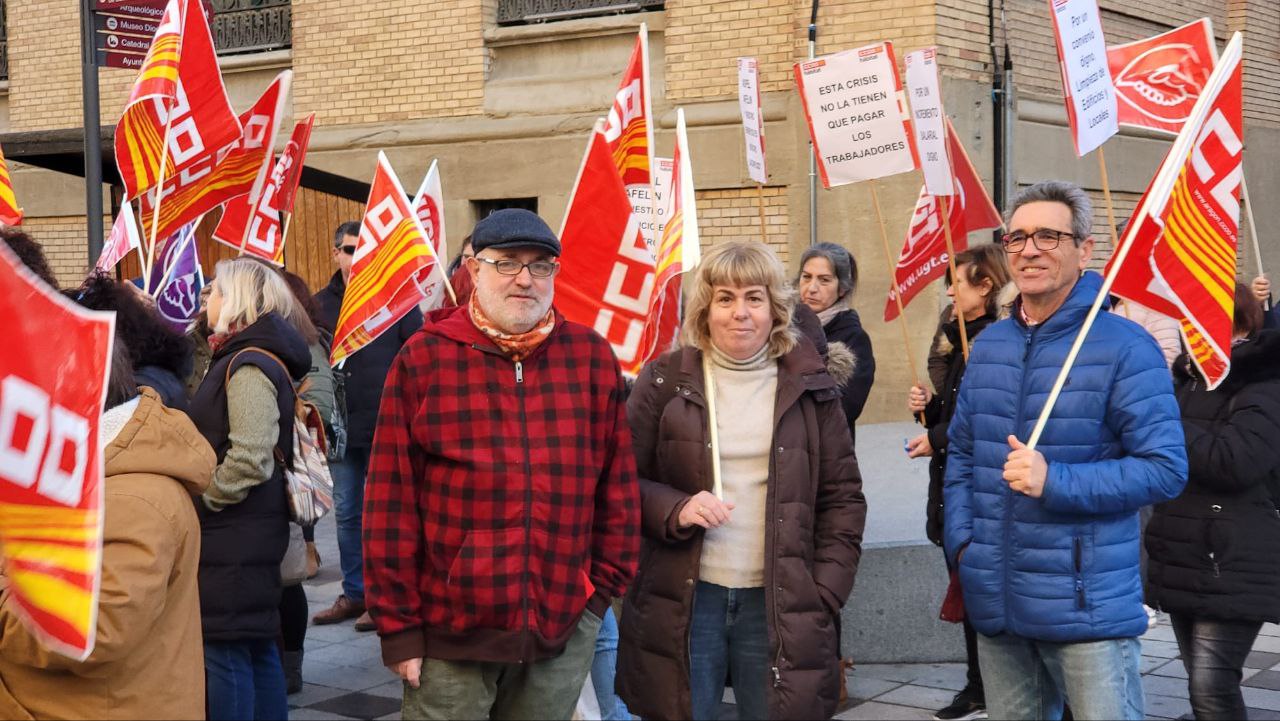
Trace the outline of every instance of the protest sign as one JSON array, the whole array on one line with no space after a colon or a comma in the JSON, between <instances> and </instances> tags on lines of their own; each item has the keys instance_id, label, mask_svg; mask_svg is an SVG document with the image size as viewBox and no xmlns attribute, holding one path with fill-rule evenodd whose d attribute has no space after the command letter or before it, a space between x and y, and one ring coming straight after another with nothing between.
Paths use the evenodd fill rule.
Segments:
<instances>
[{"instance_id":1,"label":"protest sign","mask_svg":"<svg viewBox=\"0 0 1280 721\"><path fill-rule=\"evenodd\" d=\"M1056 35L1066 107L1077 155L1081 157L1097 148L1118 131L1118 114L1116 93L1109 67L1106 46L1101 24L1100 12L1096 0L1048 0Z\"/></svg>"}]
</instances>

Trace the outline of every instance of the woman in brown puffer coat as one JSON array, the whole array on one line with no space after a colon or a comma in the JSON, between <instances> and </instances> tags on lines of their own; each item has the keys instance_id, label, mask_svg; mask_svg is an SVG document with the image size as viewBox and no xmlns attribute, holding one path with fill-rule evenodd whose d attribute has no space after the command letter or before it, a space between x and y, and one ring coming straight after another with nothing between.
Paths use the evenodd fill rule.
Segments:
<instances>
[{"instance_id":1,"label":"woman in brown puffer coat","mask_svg":"<svg viewBox=\"0 0 1280 721\"><path fill-rule=\"evenodd\" d=\"M641 486L643 544L639 573L625 599L621 623L617 690L632 713L651 719L716 718L727 675L731 672L740 718L828 718L835 712L840 688L838 613L853 587L866 511L857 464L837 385L810 341L800 340L791 327L794 293L786 287L782 266L766 245L734 242L717 245L702 259L685 313L684 346L653 362L641 373L628 403ZM712 378L721 495L715 496L711 435L708 431L706 377Z\"/></svg>"}]
</instances>

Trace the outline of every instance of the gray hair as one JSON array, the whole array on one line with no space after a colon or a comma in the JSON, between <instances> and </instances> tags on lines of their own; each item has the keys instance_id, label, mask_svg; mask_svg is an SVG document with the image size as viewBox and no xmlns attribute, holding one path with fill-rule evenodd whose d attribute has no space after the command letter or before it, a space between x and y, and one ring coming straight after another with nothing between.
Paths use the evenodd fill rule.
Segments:
<instances>
[{"instance_id":1,"label":"gray hair","mask_svg":"<svg viewBox=\"0 0 1280 721\"><path fill-rule=\"evenodd\" d=\"M831 242L819 242L805 250L800 259L801 270L809 260L815 258L823 258L829 262L838 281L838 298L846 298L857 285L858 275L857 262L846 248Z\"/></svg>"},{"instance_id":2,"label":"gray hair","mask_svg":"<svg viewBox=\"0 0 1280 721\"><path fill-rule=\"evenodd\" d=\"M336 230L334 236L334 248L341 248L343 238L347 236L359 237L361 226L361 222L357 221L349 221L341 224Z\"/></svg>"},{"instance_id":3,"label":"gray hair","mask_svg":"<svg viewBox=\"0 0 1280 721\"><path fill-rule=\"evenodd\" d=\"M1092 203L1085 191L1075 184L1065 181L1049 180L1043 181L1024 189L1015 197L1008 213L1009 220L1019 208L1032 202L1053 202L1060 203L1068 207L1072 216L1073 243L1078 247L1092 235L1093 215Z\"/></svg>"}]
</instances>

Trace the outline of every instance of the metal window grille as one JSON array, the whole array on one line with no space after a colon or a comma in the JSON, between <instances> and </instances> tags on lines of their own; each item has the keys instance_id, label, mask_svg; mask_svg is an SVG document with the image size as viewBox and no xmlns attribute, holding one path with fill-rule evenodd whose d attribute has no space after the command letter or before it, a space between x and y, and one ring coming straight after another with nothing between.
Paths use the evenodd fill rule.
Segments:
<instances>
[{"instance_id":1,"label":"metal window grille","mask_svg":"<svg viewBox=\"0 0 1280 721\"><path fill-rule=\"evenodd\" d=\"M292 44L291 0L212 0L213 14L212 30L216 47L220 55L240 54L290 48Z\"/></svg>"},{"instance_id":2,"label":"metal window grille","mask_svg":"<svg viewBox=\"0 0 1280 721\"><path fill-rule=\"evenodd\" d=\"M9 70L7 54L7 37L6 4L4 0L0 0L0 80L8 80L9 76Z\"/></svg>"},{"instance_id":3,"label":"metal window grille","mask_svg":"<svg viewBox=\"0 0 1280 721\"><path fill-rule=\"evenodd\" d=\"M499 0L497 22L501 25L512 25L545 22L592 16L659 10L664 7L664 0Z\"/></svg>"}]
</instances>

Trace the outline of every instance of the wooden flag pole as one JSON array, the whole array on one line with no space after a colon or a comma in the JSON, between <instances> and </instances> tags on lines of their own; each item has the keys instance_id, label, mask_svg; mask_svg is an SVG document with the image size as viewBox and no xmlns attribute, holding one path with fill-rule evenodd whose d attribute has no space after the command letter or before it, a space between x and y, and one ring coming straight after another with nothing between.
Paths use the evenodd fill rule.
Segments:
<instances>
[{"instance_id":1,"label":"wooden flag pole","mask_svg":"<svg viewBox=\"0 0 1280 721\"><path fill-rule=\"evenodd\" d=\"M958 273L956 265L951 223L949 196L938 196L941 205L944 234L948 255L948 260L953 284L958 282ZM967 364L969 357L969 345L966 320L957 303L953 301L953 311L958 319L963 357ZM958 293L956 298L958 302Z\"/></svg>"},{"instance_id":2,"label":"wooden flag pole","mask_svg":"<svg viewBox=\"0 0 1280 721\"><path fill-rule=\"evenodd\" d=\"M762 241L767 245L768 243L766 225L765 204L762 183L757 183L757 192L759 219Z\"/></svg>"},{"instance_id":3,"label":"wooden flag pole","mask_svg":"<svg viewBox=\"0 0 1280 721\"><path fill-rule=\"evenodd\" d=\"M707 355L703 353L702 365L706 403L708 415L708 425L711 455L711 465L713 481L713 492L716 497L723 501L723 492L718 431L718 419L715 401L716 394L714 380L711 367L711 362Z\"/></svg>"},{"instance_id":4,"label":"wooden flag pole","mask_svg":"<svg viewBox=\"0 0 1280 721\"><path fill-rule=\"evenodd\" d=\"M1241 182L1242 194L1250 231L1250 235L1257 265L1257 271L1259 276L1265 276L1258 237L1257 228L1254 218L1253 207L1248 191L1246 181L1242 175ZM1268 298L1266 305L1269 311L1271 306L1271 302Z\"/></svg>"},{"instance_id":5,"label":"wooden flag pole","mask_svg":"<svg viewBox=\"0 0 1280 721\"><path fill-rule=\"evenodd\" d=\"M151 271L154 265L154 258L159 219L159 213L163 197L163 187L167 168L169 142L171 134L173 113L169 111L167 115L163 139L161 164L155 188L156 196L152 214L152 223L149 235L149 244L146 263L144 270L144 291L150 294L152 290L149 286Z\"/></svg>"},{"instance_id":6,"label":"wooden flag pole","mask_svg":"<svg viewBox=\"0 0 1280 721\"><path fill-rule=\"evenodd\" d=\"M1033 451L1038 444L1048 420L1064 386L1080 350L1106 299L1115 279L1123 265L1132 246L1130 241L1117 241L1118 245L1111 262L1111 266L1081 328L1077 335L1052 388L1026 446ZM1114 234L1114 209L1110 201L1110 191L1106 169L1105 157L1101 145L1098 149L1104 195L1107 200L1109 219ZM1130 233L1129 238L1135 235Z\"/></svg>"},{"instance_id":7,"label":"wooden flag pole","mask_svg":"<svg viewBox=\"0 0 1280 721\"><path fill-rule=\"evenodd\" d=\"M284 254L284 249L287 241L293 214L292 212L284 212L284 220L282 230L281 240L279 253L280 257L281 266L285 267Z\"/></svg>"},{"instance_id":8,"label":"wooden flag pole","mask_svg":"<svg viewBox=\"0 0 1280 721\"><path fill-rule=\"evenodd\" d=\"M894 262L888 240L887 229L883 216L878 195L878 183L872 179L869 184L874 210L876 215L882 239L889 279L898 310L907 362L914 380L914 384L923 388L917 368L912 355L905 311L897 285L894 269ZM921 423L925 423L923 411L917 415Z\"/></svg>"}]
</instances>

